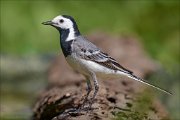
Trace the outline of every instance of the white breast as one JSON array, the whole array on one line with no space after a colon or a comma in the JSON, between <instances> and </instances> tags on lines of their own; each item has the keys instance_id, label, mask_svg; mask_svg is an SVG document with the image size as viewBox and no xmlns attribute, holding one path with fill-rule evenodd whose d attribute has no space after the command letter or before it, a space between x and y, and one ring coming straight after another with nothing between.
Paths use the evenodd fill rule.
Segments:
<instances>
[{"instance_id":1,"label":"white breast","mask_svg":"<svg viewBox=\"0 0 180 120\"><path fill-rule=\"evenodd\" d=\"M67 56L66 59L68 63L69 63L72 68L85 75L89 75L91 71L95 73L96 73L97 76L101 78L114 78L118 77L114 74L118 73L118 72L111 69L105 67L97 63L92 61L86 60L72 56Z\"/></svg>"}]
</instances>

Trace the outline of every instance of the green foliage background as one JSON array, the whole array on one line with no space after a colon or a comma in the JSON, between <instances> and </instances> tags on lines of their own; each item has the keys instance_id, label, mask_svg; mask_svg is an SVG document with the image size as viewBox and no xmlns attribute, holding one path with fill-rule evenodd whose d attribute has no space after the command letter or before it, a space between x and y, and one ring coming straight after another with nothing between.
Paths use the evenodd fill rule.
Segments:
<instances>
[{"instance_id":1,"label":"green foliage background","mask_svg":"<svg viewBox=\"0 0 180 120\"><path fill-rule=\"evenodd\" d=\"M51 0L53 1L43 0L30 1L26 0L1 0L0 4L1 26L0 34L1 38L0 51L1 54L6 54L20 56L27 56L37 54L48 54L52 53L59 54L59 33L53 28L41 25L42 22L51 19L56 16L62 14L67 14L73 16L76 20L80 29L81 33L86 35L96 30L102 30L113 35L119 35L138 36L143 44L145 49L150 56L161 63L166 69L170 74L174 75L175 72L178 80L179 76L180 53L179 55L180 47L180 1L178 0L108 0L87 1L79 0L58 0L60 1Z\"/></svg>"},{"instance_id":2,"label":"green foliage background","mask_svg":"<svg viewBox=\"0 0 180 120\"><path fill-rule=\"evenodd\" d=\"M87 34L92 31L96 29L101 29L107 32L114 34L124 34L129 35L134 34L138 35L145 46L145 48L150 54L153 57L160 60L165 63L178 62L180 57L178 53L179 45L179 30L180 22L179 9L179 4L178 0L158 0L156 1L152 0L118 1L114 0L110 1L109 0L101 1L83 1L75 0L67 1L63 0L59 1L43 1L39 0L35 1L21 0L2 0L1 3L1 53L21 54L22 55L32 53L46 53L57 52L59 49L59 43L57 43L58 37L58 33L52 28L47 28L41 25L42 21L48 20L60 14L67 14L75 17L76 20L82 33Z\"/></svg>"}]
</instances>

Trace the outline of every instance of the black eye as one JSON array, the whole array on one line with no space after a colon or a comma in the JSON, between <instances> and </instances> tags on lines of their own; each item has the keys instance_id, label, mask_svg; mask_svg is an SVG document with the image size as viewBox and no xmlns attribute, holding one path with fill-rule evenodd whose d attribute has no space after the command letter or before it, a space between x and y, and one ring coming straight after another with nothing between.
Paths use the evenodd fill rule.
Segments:
<instances>
[{"instance_id":1,"label":"black eye","mask_svg":"<svg viewBox=\"0 0 180 120\"><path fill-rule=\"evenodd\" d=\"M62 23L65 21L62 19L60 19L59 22Z\"/></svg>"}]
</instances>

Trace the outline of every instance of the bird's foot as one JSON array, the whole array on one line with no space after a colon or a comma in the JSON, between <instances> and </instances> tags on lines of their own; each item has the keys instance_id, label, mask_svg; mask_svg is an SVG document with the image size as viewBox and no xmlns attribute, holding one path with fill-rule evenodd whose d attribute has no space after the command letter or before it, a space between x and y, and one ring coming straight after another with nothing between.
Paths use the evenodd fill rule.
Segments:
<instances>
[{"instance_id":1,"label":"bird's foot","mask_svg":"<svg viewBox=\"0 0 180 120\"><path fill-rule=\"evenodd\" d=\"M94 99L90 99L92 100L89 100L89 104L87 108L88 108L88 112L94 109L92 109L92 104L94 103Z\"/></svg>"},{"instance_id":2,"label":"bird's foot","mask_svg":"<svg viewBox=\"0 0 180 120\"><path fill-rule=\"evenodd\" d=\"M85 99L83 103L79 108L80 111L84 111L88 112L93 110L92 105L94 101L92 100L90 100L86 99L86 101Z\"/></svg>"},{"instance_id":3,"label":"bird's foot","mask_svg":"<svg viewBox=\"0 0 180 120\"><path fill-rule=\"evenodd\" d=\"M83 108L78 107L80 108L72 108L65 112L66 113L72 116L74 116L83 115L85 111L85 107Z\"/></svg>"},{"instance_id":4,"label":"bird's foot","mask_svg":"<svg viewBox=\"0 0 180 120\"><path fill-rule=\"evenodd\" d=\"M64 118L68 116L78 116L89 113L90 112L95 109L97 108L92 108L92 103L93 105L94 100L90 99L92 100L88 100L84 101L82 105L78 107L74 108L70 108L64 111L59 117L60 118Z\"/></svg>"},{"instance_id":5,"label":"bird's foot","mask_svg":"<svg viewBox=\"0 0 180 120\"><path fill-rule=\"evenodd\" d=\"M92 99L90 100L89 100L85 103L88 103L86 107L84 106L82 109L88 113L89 112L90 112L96 108L93 108L92 106L94 102L94 100Z\"/></svg>"},{"instance_id":6,"label":"bird's foot","mask_svg":"<svg viewBox=\"0 0 180 120\"><path fill-rule=\"evenodd\" d=\"M78 116L83 115L83 111L82 113L78 108L68 108L70 109L66 109L64 112L57 116L52 119L53 120L62 120L68 118L66 117L74 116Z\"/></svg>"}]
</instances>

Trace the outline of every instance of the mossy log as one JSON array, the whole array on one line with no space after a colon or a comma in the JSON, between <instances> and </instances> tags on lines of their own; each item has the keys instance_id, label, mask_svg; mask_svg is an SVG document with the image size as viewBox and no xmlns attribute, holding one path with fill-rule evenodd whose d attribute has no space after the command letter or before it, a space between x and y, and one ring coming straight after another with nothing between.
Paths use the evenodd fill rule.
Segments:
<instances>
[{"instance_id":1,"label":"mossy log","mask_svg":"<svg viewBox=\"0 0 180 120\"><path fill-rule=\"evenodd\" d=\"M94 109L88 112L85 111L80 114L68 114L67 110L68 111L74 108L78 108L82 104L83 98L86 93L86 84L85 79L82 75L71 69L64 59L63 55L59 55L52 63L48 71L48 78L49 84L46 90L45 90L39 95L36 103L34 109L33 120L62 120L66 119L71 120L112 120L110 119L119 120L160 120L164 119L165 120L169 119L168 117L168 113L160 102L156 98L153 93L151 89L147 89L147 86L141 84L135 81L125 78L105 80L98 79L100 87L100 89L93 105ZM87 36L90 40L98 46L104 51L116 59L120 63L125 67L133 71L135 75L144 78L149 75L156 71L156 65L152 59L145 55L144 51L140 43L135 39L131 37L123 36L125 37L112 37L106 34L99 32Z\"/></svg>"}]
</instances>

